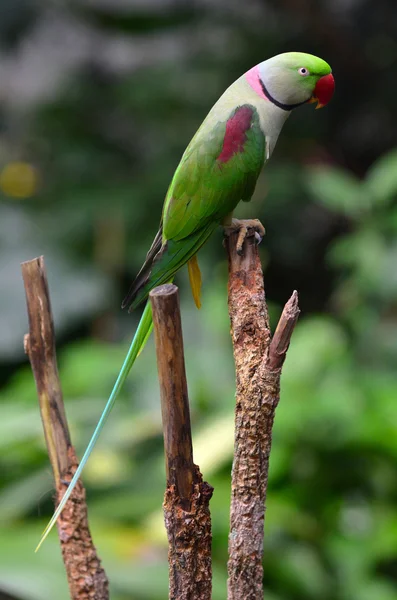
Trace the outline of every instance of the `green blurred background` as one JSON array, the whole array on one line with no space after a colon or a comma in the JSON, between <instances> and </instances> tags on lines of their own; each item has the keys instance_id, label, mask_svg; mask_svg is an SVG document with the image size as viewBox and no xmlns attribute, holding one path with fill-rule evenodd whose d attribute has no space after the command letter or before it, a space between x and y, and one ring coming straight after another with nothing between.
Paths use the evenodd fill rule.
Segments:
<instances>
[{"instance_id":1,"label":"green blurred background","mask_svg":"<svg viewBox=\"0 0 397 600\"><path fill-rule=\"evenodd\" d=\"M132 277L136 274L157 229L164 194L180 156L202 119L224 89L245 70L276 53L295 49L320 55L333 66L337 88L332 104L318 112L310 105L297 110L287 122L271 161L261 177L252 204L241 207L238 214L262 219L268 232L260 248L273 327L293 288L299 291L302 312L283 372L281 401L276 414L266 517L264 580L267 600L393 600L397 599L397 137L394 115L397 95L397 25L395 1L380 0L84 0L0 0L0 596L1 600L67 600L68 592L55 531L37 556L32 552L52 511L52 477L44 442L33 380L21 343L28 324L19 262L45 253L56 326L61 379L73 440L81 457L118 372L140 314L123 314L119 307ZM159 600L167 597L167 551L161 508L164 483L161 425L154 347L151 340L134 369L84 473L92 532L110 580L112 600ZM229 497L233 438L234 375L227 309L227 269L220 231L199 254L204 280L202 311L195 310L184 271L179 277L196 461L215 491L211 505L213 524L214 600L225 599Z\"/></svg>"}]
</instances>

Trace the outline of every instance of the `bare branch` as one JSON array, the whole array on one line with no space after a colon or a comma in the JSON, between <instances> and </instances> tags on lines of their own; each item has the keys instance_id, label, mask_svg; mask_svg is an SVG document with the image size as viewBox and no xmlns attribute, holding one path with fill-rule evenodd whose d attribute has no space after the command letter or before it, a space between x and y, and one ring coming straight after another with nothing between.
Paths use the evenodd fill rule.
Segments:
<instances>
[{"instance_id":1,"label":"bare branch","mask_svg":"<svg viewBox=\"0 0 397 600\"><path fill-rule=\"evenodd\" d=\"M230 234L226 240L229 262L229 310L236 371L235 447L232 475L228 573L228 600L263 600L262 568L265 504L274 417L279 398L281 368L289 345L291 335L299 313L297 292L293 294L285 307L272 341L263 283L263 275L253 229L245 240L243 255L238 255L236 251L238 232Z\"/></svg>"},{"instance_id":2,"label":"bare branch","mask_svg":"<svg viewBox=\"0 0 397 600\"><path fill-rule=\"evenodd\" d=\"M275 332L270 345L269 354L269 368L274 369L281 369L284 362L294 328L300 313L298 302L298 294L296 289L284 307Z\"/></svg>"},{"instance_id":3,"label":"bare branch","mask_svg":"<svg viewBox=\"0 0 397 600\"><path fill-rule=\"evenodd\" d=\"M26 295L30 333L25 335L24 342L25 351L29 357L36 384L46 442L56 486L56 504L57 506L78 465L74 449L71 443L64 407L56 360L55 337L48 285L43 257L39 257L21 264ZM79 481L57 523L62 552L72 600L109 600L108 581L95 550L88 526L84 487Z\"/></svg>"},{"instance_id":4,"label":"bare branch","mask_svg":"<svg viewBox=\"0 0 397 600\"><path fill-rule=\"evenodd\" d=\"M169 284L154 289L150 294L152 306L161 397L166 465L167 486L164 499L164 513L169 545L169 600L211 600L211 527L209 503L213 490L211 486L202 480L202 476L193 459L189 405L185 370L178 290L176 286Z\"/></svg>"}]
</instances>

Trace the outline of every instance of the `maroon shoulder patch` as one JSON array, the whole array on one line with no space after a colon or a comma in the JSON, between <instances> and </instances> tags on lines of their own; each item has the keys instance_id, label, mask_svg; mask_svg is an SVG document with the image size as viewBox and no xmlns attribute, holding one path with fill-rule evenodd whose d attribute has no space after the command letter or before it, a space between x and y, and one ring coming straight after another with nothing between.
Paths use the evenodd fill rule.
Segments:
<instances>
[{"instance_id":1,"label":"maroon shoulder patch","mask_svg":"<svg viewBox=\"0 0 397 600\"><path fill-rule=\"evenodd\" d=\"M227 121L222 150L217 159L220 162L226 162L232 158L235 154L243 151L246 138L246 133L250 127L254 109L249 106L242 106L237 109L232 117Z\"/></svg>"}]
</instances>

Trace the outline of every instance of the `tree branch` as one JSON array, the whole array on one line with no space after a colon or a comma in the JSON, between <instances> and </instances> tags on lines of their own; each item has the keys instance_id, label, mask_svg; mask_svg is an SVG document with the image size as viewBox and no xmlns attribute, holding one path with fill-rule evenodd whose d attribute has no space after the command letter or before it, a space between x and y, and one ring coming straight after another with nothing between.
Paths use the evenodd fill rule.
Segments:
<instances>
[{"instance_id":1,"label":"tree branch","mask_svg":"<svg viewBox=\"0 0 397 600\"><path fill-rule=\"evenodd\" d=\"M57 367L54 328L48 286L43 256L26 262L21 265L25 289L29 321L29 334L25 335L24 346L30 361L35 379L47 448L54 475L56 490L56 507L59 503L68 484L74 473L78 464L74 449L71 443ZM108 581L95 550L88 526L84 487L79 480L70 499L57 522L59 537L72 600L109 600Z\"/></svg>"},{"instance_id":2,"label":"tree branch","mask_svg":"<svg viewBox=\"0 0 397 600\"><path fill-rule=\"evenodd\" d=\"M265 504L274 415L279 399L281 369L299 313L298 294L294 292L284 309L272 340L269 324L260 260L253 229L245 240L243 253L240 257L236 251L238 231L225 238L229 261L229 310L236 371L235 445L232 475L228 573L228 600L263 600L262 567Z\"/></svg>"},{"instance_id":3,"label":"tree branch","mask_svg":"<svg viewBox=\"0 0 397 600\"><path fill-rule=\"evenodd\" d=\"M194 465L187 386L185 370L178 290L176 286L168 284L156 288L149 294L152 306L161 397L167 484L163 506L169 546L169 600L211 600L211 527L209 503L214 488L204 481L198 467Z\"/></svg>"}]
</instances>

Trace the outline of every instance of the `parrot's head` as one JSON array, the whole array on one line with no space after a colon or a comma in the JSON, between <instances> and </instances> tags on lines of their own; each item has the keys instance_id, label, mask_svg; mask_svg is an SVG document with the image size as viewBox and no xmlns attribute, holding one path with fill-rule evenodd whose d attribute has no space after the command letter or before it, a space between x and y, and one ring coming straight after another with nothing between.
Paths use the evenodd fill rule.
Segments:
<instances>
[{"instance_id":1,"label":"parrot's head","mask_svg":"<svg viewBox=\"0 0 397 600\"><path fill-rule=\"evenodd\" d=\"M258 66L259 75L264 93L277 104L293 108L307 102L317 102L316 108L320 108L326 105L332 98L335 86L331 68L325 61L313 55L296 52L291 52L278 55L263 62Z\"/></svg>"}]
</instances>

